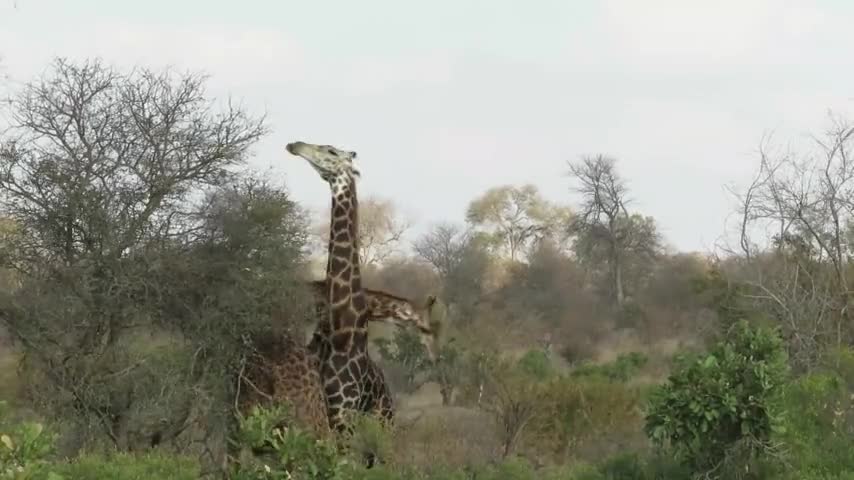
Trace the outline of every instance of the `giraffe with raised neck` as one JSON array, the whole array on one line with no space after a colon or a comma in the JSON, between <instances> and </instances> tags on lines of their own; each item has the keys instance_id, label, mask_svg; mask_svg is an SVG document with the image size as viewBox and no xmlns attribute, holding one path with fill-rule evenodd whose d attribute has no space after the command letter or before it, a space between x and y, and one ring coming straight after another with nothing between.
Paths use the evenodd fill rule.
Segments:
<instances>
[{"instance_id":1,"label":"giraffe with raised neck","mask_svg":"<svg viewBox=\"0 0 854 480\"><path fill-rule=\"evenodd\" d=\"M342 433L351 431L347 416L351 413L362 412L372 413L391 423L394 414L392 398L381 371L370 359L367 342L368 305L362 283L358 244L358 202L356 182L360 174L354 163L356 152L343 150L332 146L310 144L301 141L287 144L287 151L306 160L329 185L331 190L330 234L325 288L328 300L328 353L321 349L320 367L331 429Z\"/></svg>"}]
</instances>

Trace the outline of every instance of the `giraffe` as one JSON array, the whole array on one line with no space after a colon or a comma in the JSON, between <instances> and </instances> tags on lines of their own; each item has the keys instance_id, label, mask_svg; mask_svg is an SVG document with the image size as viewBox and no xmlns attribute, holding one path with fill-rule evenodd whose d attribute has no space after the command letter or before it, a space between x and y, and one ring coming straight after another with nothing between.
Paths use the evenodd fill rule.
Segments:
<instances>
[{"instance_id":1,"label":"giraffe","mask_svg":"<svg viewBox=\"0 0 854 480\"><path fill-rule=\"evenodd\" d=\"M436 358L436 340L438 335L437 326L431 320L431 313L436 301L436 295L429 295L423 305L419 307L411 300L380 290L364 288L365 297L368 308L368 321L372 321L389 323L400 328L413 328L418 331L420 343L424 346L430 361L434 362ZM323 320L323 316L328 312L328 300L326 296L326 281L322 280L310 281L310 285L315 295L315 308L317 321L316 328L307 349L319 358L326 358L331 351L329 335L331 334L329 322Z\"/></svg>"},{"instance_id":2,"label":"giraffe","mask_svg":"<svg viewBox=\"0 0 854 480\"><path fill-rule=\"evenodd\" d=\"M245 369L240 373L238 381L238 411L245 415L253 406L260 405L270 406L286 404L291 410L292 416L297 426L310 431L322 438L327 438L331 432L329 425L327 407L319 370L319 359L304 345L296 340L292 334L278 334L252 339L253 351L247 360Z\"/></svg>"},{"instance_id":3,"label":"giraffe","mask_svg":"<svg viewBox=\"0 0 854 480\"><path fill-rule=\"evenodd\" d=\"M358 202L356 190L356 180L361 174L353 163L357 153L326 145L315 145L299 141L286 145L287 152L306 160L329 185L331 190L331 204L329 248L326 281L326 291L329 301L328 317L329 329L328 353L320 361L320 370L326 396L330 427L338 433L351 433L347 418L350 412L369 412L388 422L392 421L394 412L391 396L381 371L371 360L367 348L367 323L369 316L365 292L361 284L361 272L358 251Z\"/></svg>"},{"instance_id":4,"label":"giraffe","mask_svg":"<svg viewBox=\"0 0 854 480\"><path fill-rule=\"evenodd\" d=\"M255 350L247 363L247 368L240 378L240 412L246 414L253 405L288 403L298 425L309 430L322 437L326 437L330 432L326 403L319 372L319 363L322 353L328 353L329 332L328 323L323 321L321 314L329 310L326 294L326 281L308 281L315 298L318 325L310 344L306 346L297 343L291 335L265 336L254 341ZM429 296L422 311L418 311L410 300L377 290L366 289L366 298L369 309L369 320L390 322L399 328L413 327L418 330L420 339L432 361L434 354L436 333L430 321L430 311L435 301L435 296Z\"/></svg>"}]
</instances>

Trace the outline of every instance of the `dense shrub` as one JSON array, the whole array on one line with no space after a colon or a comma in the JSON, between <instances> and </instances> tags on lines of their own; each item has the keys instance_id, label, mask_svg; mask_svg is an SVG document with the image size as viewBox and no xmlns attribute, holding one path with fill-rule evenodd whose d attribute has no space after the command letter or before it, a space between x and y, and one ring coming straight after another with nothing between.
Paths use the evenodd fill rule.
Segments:
<instances>
[{"instance_id":1,"label":"dense shrub","mask_svg":"<svg viewBox=\"0 0 854 480\"><path fill-rule=\"evenodd\" d=\"M548 353L540 349L528 350L525 355L521 357L518 363L519 368L536 380L545 380L554 375L555 373Z\"/></svg>"},{"instance_id":2,"label":"dense shrub","mask_svg":"<svg viewBox=\"0 0 854 480\"><path fill-rule=\"evenodd\" d=\"M295 427L273 428L289 416L285 408L266 409L254 406L247 416L240 419L239 437L243 448L239 461L233 468L230 477L235 480L282 479L307 480L340 480L345 462L338 454L335 444L323 439L317 438L312 434Z\"/></svg>"},{"instance_id":3,"label":"dense shrub","mask_svg":"<svg viewBox=\"0 0 854 480\"><path fill-rule=\"evenodd\" d=\"M577 379L571 378L557 378L550 381L539 390L538 413L534 420L529 438L536 451L554 455L557 460L566 460L575 454L575 450L585 441L601 436L612 435L625 438L641 428L642 423L641 404L641 390L624 384L607 381L600 378Z\"/></svg>"},{"instance_id":4,"label":"dense shrub","mask_svg":"<svg viewBox=\"0 0 854 480\"><path fill-rule=\"evenodd\" d=\"M782 341L776 332L760 327L753 327L744 322L736 324L725 340L720 342L707 354L694 358L683 359L676 367L666 384L654 390L650 398L645 430L653 441L660 445L667 445L680 457L699 471L711 469L722 463L738 442L748 442L751 453L756 448L767 449L773 431L780 419L779 397L787 375L786 353Z\"/></svg>"},{"instance_id":5,"label":"dense shrub","mask_svg":"<svg viewBox=\"0 0 854 480\"><path fill-rule=\"evenodd\" d=\"M784 419L784 429L776 438L784 444L788 453L786 460L790 465L784 478L799 479L842 479L854 472L854 388L854 350L844 350L830 353L826 358L826 365L821 371L800 377L786 386L783 393Z\"/></svg>"}]
</instances>

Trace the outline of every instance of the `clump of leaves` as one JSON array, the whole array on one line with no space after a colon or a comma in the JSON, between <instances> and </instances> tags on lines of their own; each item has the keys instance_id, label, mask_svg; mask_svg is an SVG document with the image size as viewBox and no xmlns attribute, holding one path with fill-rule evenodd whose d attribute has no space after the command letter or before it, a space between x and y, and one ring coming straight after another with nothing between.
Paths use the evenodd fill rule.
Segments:
<instances>
[{"instance_id":1,"label":"clump of leaves","mask_svg":"<svg viewBox=\"0 0 854 480\"><path fill-rule=\"evenodd\" d=\"M12 425L7 425L2 421L6 416L7 406L5 402L0 402L0 479L12 479L19 478L27 472L40 465L47 462L47 458L54 450L56 434L46 429L41 423L31 422L24 422Z\"/></svg>"},{"instance_id":2,"label":"clump of leaves","mask_svg":"<svg viewBox=\"0 0 854 480\"><path fill-rule=\"evenodd\" d=\"M650 438L659 445L668 445L681 458L698 471L713 469L726 459L729 451L737 445L751 444L751 455L767 450L772 433L779 428L780 413L779 396L788 375L787 356L782 340L776 331L761 327L753 327L743 321L736 324L722 341L718 342L710 352L698 357L682 359L670 376L667 383L654 390L649 399L645 430Z\"/></svg>"},{"instance_id":3,"label":"clump of leaves","mask_svg":"<svg viewBox=\"0 0 854 480\"><path fill-rule=\"evenodd\" d=\"M255 406L246 417L240 418L240 431L239 436L242 446L263 454L255 456L242 455L241 461L233 468L230 478L237 480L283 479L304 480L333 480L342 478L343 469L347 461L339 455L335 444L291 425L281 426L283 418L288 418L287 411L281 407L268 409Z\"/></svg>"}]
</instances>

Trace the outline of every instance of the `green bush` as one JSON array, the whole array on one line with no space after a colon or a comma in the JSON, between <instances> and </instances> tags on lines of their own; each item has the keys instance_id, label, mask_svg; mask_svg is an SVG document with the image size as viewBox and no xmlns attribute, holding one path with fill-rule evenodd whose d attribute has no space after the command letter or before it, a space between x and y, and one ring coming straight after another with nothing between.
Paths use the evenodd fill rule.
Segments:
<instances>
[{"instance_id":1,"label":"green bush","mask_svg":"<svg viewBox=\"0 0 854 480\"><path fill-rule=\"evenodd\" d=\"M779 424L780 405L778 400L788 372L786 353L781 339L776 332L760 327L752 327L745 322L739 322L730 333L707 354L696 358L683 359L670 376L666 384L655 389L650 396L645 430L651 439L659 445L669 445L679 458L683 459L698 471L703 471L721 464L736 444L746 442L761 449L767 448L772 433Z\"/></svg>"},{"instance_id":2,"label":"green bush","mask_svg":"<svg viewBox=\"0 0 854 480\"><path fill-rule=\"evenodd\" d=\"M531 427L532 435L529 435L536 444L537 450L555 455L560 460L566 459L572 456L574 448L583 442L605 432L622 436L627 436L640 430L642 424L641 405L641 392L639 388L596 378L555 378L547 383L538 393L538 413Z\"/></svg>"},{"instance_id":3,"label":"green bush","mask_svg":"<svg viewBox=\"0 0 854 480\"><path fill-rule=\"evenodd\" d=\"M523 371L538 380L545 380L553 376L555 372L550 360L549 355L544 351L540 349L534 349L527 352L518 362L518 367Z\"/></svg>"},{"instance_id":4,"label":"green bush","mask_svg":"<svg viewBox=\"0 0 854 480\"><path fill-rule=\"evenodd\" d=\"M619 355L614 362L603 364L584 363L572 372L570 376L579 377L601 377L613 381L627 381L637 374L648 362L648 357L640 352L632 352Z\"/></svg>"},{"instance_id":5,"label":"green bush","mask_svg":"<svg viewBox=\"0 0 854 480\"><path fill-rule=\"evenodd\" d=\"M40 466L47 463L48 457L53 453L57 435L39 423L31 422L24 422L13 424L6 422L9 415L7 404L0 400L0 479L7 479L28 478L31 473Z\"/></svg>"},{"instance_id":6,"label":"green bush","mask_svg":"<svg viewBox=\"0 0 854 480\"><path fill-rule=\"evenodd\" d=\"M353 422L353 433L348 442L350 452L358 458L362 459L370 457L381 463L388 462L392 455L392 441L389 430L375 417L371 415L360 414L356 416Z\"/></svg>"},{"instance_id":7,"label":"green bush","mask_svg":"<svg viewBox=\"0 0 854 480\"><path fill-rule=\"evenodd\" d=\"M419 374L429 369L430 363L426 349L422 343L418 334L408 329L395 329L393 339L383 338L378 338L374 340L380 355L383 359L398 366L403 370L405 377L405 390L411 392L418 388L417 378Z\"/></svg>"},{"instance_id":8,"label":"green bush","mask_svg":"<svg viewBox=\"0 0 854 480\"><path fill-rule=\"evenodd\" d=\"M240 419L240 438L242 446L254 453L242 452L240 460L232 469L230 478L234 480L284 479L303 480L327 480L342 479L342 471L347 461L340 456L334 443L316 437L312 434L290 426L275 428L285 419L286 424L289 417L286 409L282 408L267 409L255 406L246 417Z\"/></svg>"},{"instance_id":9,"label":"green bush","mask_svg":"<svg viewBox=\"0 0 854 480\"><path fill-rule=\"evenodd\" d=\"M854 472L854 407L851 402L854 385L848 383L837 372L824 372L807 375L799 378L786 387L783 395L786 414L784 418L785 428L777 438L785 444L789 453L787 460L791 463L790 478L816 479L845 478L844 475Z\"/></svg>"}]
</instances>

